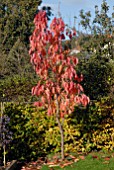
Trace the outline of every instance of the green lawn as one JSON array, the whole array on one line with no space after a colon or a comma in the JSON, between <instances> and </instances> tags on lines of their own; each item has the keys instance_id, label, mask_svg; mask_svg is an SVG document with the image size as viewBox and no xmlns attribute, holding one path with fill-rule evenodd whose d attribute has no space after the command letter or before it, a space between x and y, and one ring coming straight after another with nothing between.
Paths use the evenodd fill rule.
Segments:
<instances>
[{"instance_id":1,"label":"green lawn","mask_svg":"<svg viewBox=\"0 0 114 170\"><path fill-rule=\"evenodd\" d=\"M41 170L61 170L59 169L66 170L114 170L114 153L106 154L101 152L99 153L95 153L87 154L89 155L85 156L85 159L81 160L83 159L80 159L76 162L69 166L64 166L66 167L62 168L58 166L59 167L54 167L52 166L50 167L46 165L43 166Z\"/></svg>"}]
</instances>

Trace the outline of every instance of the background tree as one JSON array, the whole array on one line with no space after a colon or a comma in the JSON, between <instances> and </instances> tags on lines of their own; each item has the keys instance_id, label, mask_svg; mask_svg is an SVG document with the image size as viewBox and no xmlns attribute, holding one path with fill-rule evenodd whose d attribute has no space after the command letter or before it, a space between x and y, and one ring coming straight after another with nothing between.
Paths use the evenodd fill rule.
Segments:
<instances>
[{"instance_id":1,"label":"background tree","mask_svg":"<svg viewBox=\"0 0 114 170\"><path fill-rule=\"evenodd\" d=\"M30 80L35 79L33 80L38 80L36 77L35 73L30 63L30 57L28 52L29 42L28 44L30 34L31 34L34 27L33 23L32 22L34 17L38 11L38 5L40 5L41 1L36 0L32 1L31 0L27 1L11 1L5 0L7 1L0 1L0 19L1 17L0 24L0 56L0 101L28 101L32 100L31 97L31 89L34 84L36 81L30 83ZM52 15L51 9L48 5L48 7L43 6L42 9L46 11L47 16L49 21L51 15Z\"/></svg>"},{"instance_id":2,"label":"background tree","mask_svg":"<svg viewBox=\"0 0 114 170\"><path fill-rule=\"evenodd\" d=\"M91 17L91 13L89 12L84 13L83 9L82 11L81 9L80 15L81 19L80 23L84 29L87 31L84 33L82 33L78 40L79 46L80 44L82 50L80 54L80 60L81 60L79 65L80 69L84 76L84 81L81 83L84 87L86 94L90 96L91 99L99 99L102 97L109 95L110 92L113 91L114 81L113 76L114 78L114 66L113 68L114 62L114 45L113 41L114 37L114 22L113 24L114 13L112 13L112 16L109 16L108 11L109 11L109 7L105 0L103 1L101 5L101 10L99 11L97 4L95 7L95 17L92 21Z\"/></svg>"},{"instance_id":3,"label":"background tree","mask_svg":"<svg viewBox=\"0 0 114 170\"><path fill-rule=\"evenodd\" d=\"M14 0L3 0L5 1L0 1L0 48L0 52L2 55L2 56L0 59L0 64L3 59L2 58L5 58L5 64L7 71L6 75L12 75L12 69L18 72L19 71L24 68L24 65L21 60L27 60L29 64L29 57L28 53L26 53L26 55L23 55L23 51L25 50L27 52L28 44L29 40L29 36L30 36L33 29L33 26L32 21L34 17L38 10L38 6L41 4L41 0L27 0L21 1L23 0L18 1ZM0 71L0 75L1 73L3 78L3 71L2 73ZM18 65L22 64L21 66ZM17 60L17 65L16 63ZM19 51L18 49L19 47ZM14 60L14 64L13 62ZM11 67L11 71L10 69Z\"/></svg>"},{"instance_id":4,"label":"background tree","mask_svg":"<svg viewBox=\"0 0 114 170\"><path fill-rule=\"evenodd\" d=\"M114 13L112 13L112 16L109 16L108 11L109 13L109 7L106 1L104 0L103 1L101 5L101 10L99 11L97 4L95 7L95 17L92 21L91 16L91 15L90 11L84 13L84 12L82 9L80 12L80 16L81 20L80 23L84 28L86 31L86 32L85 36L87 40L83 45L84 45L84 49L88 51L88 53L96 54L96 55L99 59L103 58L103 56L107 58L108 59L114 59L114 52L113 48L114 48L113 44L114 32L114 22L113 24Z\"/></svg>"},{"instance_id":5,"label":"background tree","mask_svg":"<svg viewBox=\"0 0 114 170\"><path fill-rule=\"evenodd\" d=\"M35 0L31 1L31 0L26 1L6 0L0 2L0 15L1 21L0 19L0 24L1 40L0 38L1 43L4 47L5 54L6 53L8 53L11 49L17 40L19 39L27 44L28 44L30 34L31 34L33 26L31 23L36 13L37 13L38 5L40 5L41 1L42 0Z\"/></svg>"},{"instance_id":6,"label":"background tree","mask_svg":"<svg viewBox=\"0 0 114 170\"><path fill-rule=\"evenodd\" d=\"M28 51L29 45L29 37L31 34L34 27L33 23L32 22L34 17L38 11L38 7L41 3L41 0L27 0L22 1L22 0L18 1L14 0L3 0L5 1L0 1L0 101L4 101L19 100L19 99L21 95L21 100L26 98L27 101L29 99L24 96L29 96L31 93L31 86L29 86L29 81L30 77L35 77L35 74L31 65L30 64L30 57ZM14 91L15 88L15 93Z\"/></svg>"}]
</instances>

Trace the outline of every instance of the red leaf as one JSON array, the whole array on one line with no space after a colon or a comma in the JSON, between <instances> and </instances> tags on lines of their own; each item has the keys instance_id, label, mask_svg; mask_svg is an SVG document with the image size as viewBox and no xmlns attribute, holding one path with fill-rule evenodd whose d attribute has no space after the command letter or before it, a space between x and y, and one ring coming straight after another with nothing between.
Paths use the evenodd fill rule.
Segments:
<instances>
[{"instance_id":1,"label":"red leaf","mask_svg":"<svg viewBox=\"0 0 114 170\"><path fill-rule=\"evenodd\" d=\"M49 117L52 113L52 108L49 106L47 113L47 114Z\"/></svg>"},{"instance_id":2,"label":"red leaf","mask_svg":"<svg viewBox=\"0 0 114 170\"><path fill-rule=\"evenodd\" d=\"M41 55L44 56L46 55L46 51L43 49L42 48Z\"/></svg>"},{"instance_id":3,"label":"red leaf","mask_svg":"<svg viewBox=\"0 0 114 170\"><path fill-rule=\"evenodd\" d=\"M105 157L104 160L109 161L110 159L110 157Z\"/></svg>"},{"instance_id":4,"label":"red leaf","mask_svg":"<svg viewBox=\"0 0 114 170\"><path fill-rule=\"evenodd\" d=\"M72 34L70 32L69 37L71 40L72 38Z\"/></svg>"},{"instance_id":5,"label":"red leaf","mask_svg":"<svg viewBox=\"0 0 114 170\"><path fill-rule=\"evenodd\" d=\"M61 36L61 40L62 38L64 41L65 37L63 33Z\"/></svg>"},{"instance_id":6,"label":"red leaf","mask_svg":"<svg viewBox=\"0 0 114 170\"><path fill-rule=\"evenodd\" d=\"M62 65L60 65L58 71L60 74L62 70Z\"/></svg>"},{"instance_id":7,"label":"red leaf","mask_svg":"<svg viewBox=\"0 0 114 170\"><path fill-rule=\"evenodd\" d=\"M73 30L73 36L76 36L76 30Z\"/></svg>"},{"instance_id":8,"label":"red leaf","mask_svg":"<svg viewBox=\"0 0 114 170\"><path fill-rule=\"evenodd\" d=\"M73 111L75 104L82 104L85 106L89 103L89 99L87 96L82 94L83 90L82 86L79 83L83 80L83 76L78 77L76 73L75 67L78 63L78 59L77 58L73 56L69 56L70 50L65 50L63 47L62 40L65 39L64 31L65 27L64 21L60 18L55 17L52 21L50 25L50 27L48 27L46 12L44 11L39 11L37 15L35 16L34 21L35 28L33 32L32 36L30 36L30 48L29 53L31 57L31 63L32 63L40 81L39 82L36 86L32 88L32 94L37 96L40 101L36 102L35 105L39 107L44 106L48 111L48 115L52 115L57 110L55 102L56 96L57 95L58 100L60 108L59 107L61 115L62 118L65 114L70 113ZM74 29L70 31L70 29L67 29L66 32L70 39L74 36L76 35L76 30Z\"/></svg>"},{"instance_id":9,"label":"red leaf","mask_svg":"<svg viewBox=\"0 0 114 170\"><path fill-rule=\"evenodd\" d=\"M73 60L73 62L76 66L78 63L78 58L74 57Z\"/></svg>"},{"instance_id":10,"label":"red leaf","mask_svg":"<svg viewBox=\"0 0 114 170\"><path fill-rule=\"evenodd\" d=\"M71 159L76 159L76 157L72 155L69 155L69 157L73 158Z\"/></svg>"},{"instance_id":11,"label":"red leaf","mask_svg":"<svg viewBox=\"0 0 114 170\"><path fill-rule=\"evenodd\" d=\"M94 159L97 159L99 157L95 155L91 157Z\"/></svg>"},{"instance_id":12,"label":"red leaf","mask_svg":"<svg viewBox=\"0 0 114 170\"><path fill-rule=\"evenodd\" d=\"M68 35L68 32L66 32L66 35Z\"/></svg>"},{"instance_id":13,"label":"red leaf","mask_svg":"<svg viewBox=\"0 0 114 170\"><path fill-rule=\"evenodd\" d=\"M58 44L56 44L53 49L56 53L58 50L59 49Z\"/></svg>"},{"instance_id":14,"label":"red leaf","mask_svg":"<svg viewBox=\"0 0 114 170\"><path fill-rule=\"evenodd\" d=\"M34 106L40 107L43 106L41 102L34 102Z\"/></svg>"},{"instance_id":15,"label":"red leaf","mask_svg":"<svg viewBox=\"0 0 114 170\"><path fill-rule=\"evenodd\" d=\"M82 94L81 101L84 106L86 106L89 102L90 101L89 98L90 97L88 97L84 94Z\"/></svg>"},{"instance_id":16,"label":"red leaf","mask_svg":"<svg viewBox=\"0 0 114 170\"><path fill-rule=\"evenodd\" d=\"M80 159L84 160L85 158L85 156L79 156Z\"/></svg>"}]
</instances>

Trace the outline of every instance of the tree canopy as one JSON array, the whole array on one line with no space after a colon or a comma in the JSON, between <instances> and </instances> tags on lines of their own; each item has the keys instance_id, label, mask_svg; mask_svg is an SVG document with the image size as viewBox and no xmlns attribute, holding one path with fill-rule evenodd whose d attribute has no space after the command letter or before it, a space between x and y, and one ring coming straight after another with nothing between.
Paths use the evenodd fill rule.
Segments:
<instances>
[{"instance_id":1,"label":"tree canopy","mask_svg":"<svg viewBox=\"0 0 114 170\"><path fill-rule=\"evenodd\" d=\"M26 71L24 68L29 66L30 68L29 61L29 57L27 47L28 49L29 36L31 35L33 28L33 19L35 15L38 11L38 7L41 3L41 0L19 0L21 1L13 0L3 0L5 1L0 1L0 77L4 77L5 75L9 76L10 75L17 74L21 72L27 72L27 68ZM25 65L29 65L26 67Z\"/></svg>"},{"instance_id":2,"label":"tree canopy","mask_svg":"<svg viewBox=\"0 0 114 170\"><path fill-rule=\"evenodd\" d=\"M86 12L83 10L80 11L80 19L81 17L80 23L84 28L87 32L79 34L78 41L79 45L81 46L80 61L80 66L79 70L83 73L84 77L84 81L81 83L84 85L85 93L89 95L91 99L99 99L102 97L109 95L110 91L112 94L114 82L113 76L114 78L114 66L113 68L114 62L114 41L113 43L114 35L114 22L113 24L114 13L112 13L112 16L109 16L109 9L110 9L106 1L104 0L101 5L101 11L96 4L95 8L95 16L92 21L92 16L90 11Z\"/></svg>"}]
</instances>

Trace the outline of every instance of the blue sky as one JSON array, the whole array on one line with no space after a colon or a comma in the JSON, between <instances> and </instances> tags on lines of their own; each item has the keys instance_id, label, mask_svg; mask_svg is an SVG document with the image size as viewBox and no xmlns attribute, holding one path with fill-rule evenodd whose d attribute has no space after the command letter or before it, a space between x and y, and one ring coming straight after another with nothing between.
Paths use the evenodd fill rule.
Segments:
<instances>
[{"instance_id":1,"label":"blue sky","mask_svg":"<svg viewBox=\"0 0 114 170\"><path fill-rule=\"evenodd\" d=\"M95 5L101 6L102 0L42 0L42 7L43 5L50 6L51 6L53 11L54 16L58 17L58 8L59 8L63 19L65 23L71 26L75 25L74 24L74 16L78 17L77 18L76 23L76 27L78 26L79 20L79 11L82 9L84 9L85 13L87 11L91 11L93 17L94 15L94 9ZM113 12L114 0L108 0L106 1L110 7L109 16Z\"/></svg>"}]
</instances>

